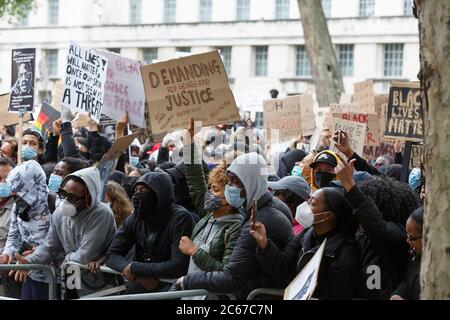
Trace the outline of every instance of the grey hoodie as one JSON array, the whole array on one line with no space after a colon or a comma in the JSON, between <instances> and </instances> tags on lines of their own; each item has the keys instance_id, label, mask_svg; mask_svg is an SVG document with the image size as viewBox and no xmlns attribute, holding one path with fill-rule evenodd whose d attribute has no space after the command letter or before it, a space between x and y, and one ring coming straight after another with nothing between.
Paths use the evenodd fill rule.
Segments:
<instances>
[{"instance_id":1,"label":"grey hoodie","mask_svg":"<svg viewBox=\"0 0 450 320\"><path fill-rule=\"evenodd\" d=\"M246 209L248 210L252 208L254 199L259 200L264 194L268 192L268 170L266 162L262 156L254 152L236 158L231 165L228 170L236 175L240 180L244 186L246 194Z\"/></svg>"},{"instance_id":2,"label":"grey hoodie","mask_svg":"<svg viewBox=\"0 0 450 320\"><path fill-rule=\"evenodd\" d=\"M99 172L97 168L89 168L76 172L66 177L62 184L62 188L71 177L77 177L83 180L86 185L92 200L91 206L74 217L66 217L58 206L51 218L51 224L49 232L44 244L38 247L34 253L26 258L31 263L38 263L45 264L50 262L53 258L62 253L65 255L65 262L71 261L86 265L90 262L98 259L105 254L107 248L116 233L116 227L114 217L110 207L98 201L102 186ZM82 275L82 284L93 285L97 289L103 285L97 285L99 281L94 279L95 275L85 272ZM92 278L91 281L86 281L86 277Z\"/></svg>"}]
</instances>

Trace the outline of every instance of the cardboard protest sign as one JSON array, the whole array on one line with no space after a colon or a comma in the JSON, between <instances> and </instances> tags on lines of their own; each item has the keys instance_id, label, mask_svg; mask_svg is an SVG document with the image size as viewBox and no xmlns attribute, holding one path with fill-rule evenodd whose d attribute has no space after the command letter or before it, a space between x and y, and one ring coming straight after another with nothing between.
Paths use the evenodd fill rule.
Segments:
<instances>
[{"instance_id":1,"label":"cardboard protest sign","mask_svg":"<svg viewBox=\"0 0 450 320\"><path fill-rule=\"evenodd\" d=\"M116 121L104 115L101 116L100 122L101 130L102 134L106 136L109 140L113 142L115 141Z\"/></svg>"},{"instance_id":2,"label":"cardboard protest sign","mask_svg":"<svg viewBox=\"0 0 450 320\"><path fill-rule=\"evenodd\" d=\"M341 130L348 134L350 146L353 150L355 152L360 155L364 153L363 152L366 137L367 125L361 123L340 119L342 118L333 118L333 124L332 131L333 133L339 130ZM331 139L331 150L337 153L339 153L338 149L335 146L333 139Z\"/></svg>"},{"instance_id":3,"label":"cardboard protest sign","mask_svg":"<svg viewBox=\"0 0 450 320\"><path fill-rule=\"evenodd\" d=\"M139 136L140 132L137 132L130 135L121 138L115 141L110 149L103 157L100 162L100 163L111 160L119 158L129 147L135 139Z\"/></svg>"},{"instance_id":4,"label":"cardboard protest sign","mask_svg":"<svg viewBox=\"0 0 450 320\"><path fill-rule=\"evenodd\" d=\"M389 99L389 95L385 94L386 95L375 95L374 98L374 108L375 112L378 116L379 122L380 135L380 139L384 139L386 125L386 121L387 113L386 115Z\"/></svg>"},{"instance_id":5,"label":"cardboard protest sign","mask_svg":"<svg viewBox=\"0 0 450 320\"><path fill-rule=\"evenodd\" d=\"M424 155L425 149L424 145L417 144L413 144L411 152L410 163L410 168L411 170L415 168L420 167L420 164L423 163L424 159Z\"/></svg>"},{"instance_id":6,"label":"cardboard protest sign","mask_svg":"<svg viewBox=\"0 0 450 320\"><path fill-rule=\"evenodd\" d=\"M236 122L240 120L239 112L232 92L230 88L226 71L218 51L211 52L144 66L141 67L146 97L149 109L152 133L154 134L170 132L187 128L192 118L203 123L203 126Z\"/></svg>"},{"instance_id":7,"label":"cardboard protest sign","mask_svg":"<svg viewBox=\"0 0 450 320\"><path fill-rule=\"evenodd\" d=\"M8 111L11 112L20 112L20 110L24 110L27 112L33 112L34 106L35 69L36 49L16 49L12 51L12 71L11 84L10 99Z\"/></svg>"},{"instance_id":8,"label":"cardboard protest sign","mask_svg":"<svg viewBox=\"0 0 450 320\"><path fill-rule=\"evenodd\" d=\"M62 100L62 106L67 107L76 112L90 113L93 119L98 123L102 113L104 94L104 90L108 65L108 60L91 49L82 47L71 41L69 48L64 84L64 88Z\"/></svg>"},{"instance_id":9,"label":"cardboard protest sign","mask_svg":"<svg viewBox=\"0 0 450 320\"><path fill-rule=\"evenodd\" d=\"M114 53L97 50L97 53L105 57L108 61L108 68L106 81L105 85L104 102L102 113L112 119L118 121L127 111L130 124L142 128L146 128L145 117L145 93L140 68L141 64L137 61L123 57Z\"/></svg>"},{"instance_id":10,"label":"cardboard protest sign","mask_svg":"<svg viewBox=\"0 0 450 320\"><path fill-rule=\"evenodd\" d=\"M280 143L286 142L298 137L299 133L303 133L304 136L313 135L315 128L315 118L312 103L312 95L304 95L300 96L293 96L282 99L274 99L264 101L264 128L270 130L279 129L279 135Z\"/></svg>"},{"instance_id":11,"label":"cardboard protest sign","mask_svg":"<svg viewBox=\"0 0 450 320\"><path fill-rule=\"evenodd\" d=\"M9 101L9 94L3 94L5 95L0 95L0 126L6 126L17 125L19 122L19 115L14 113L8 113ZM24 122L28 121L32 119L30 113L26 113L24 116Z\"/></svg>"},{"instance_id":12,"label":"cardboard protest sign","mask_svg":"<svg viewBox=\"0 0 450 320\"><path fill-rule=\"evenodd\" d=\"M332 103L334 104L330 104L330 111L332 114L337 113L354 112L358 112L357 107L357 105L353 103L348 103L338 104Z\"/></svg>"},{"instance_id":13,"label":"cardboard protest sign","mask_svg":"<svg viewBox=\"0 0 450 320\"><path fill-rule=\"evenodd\" d=\"M376 146L380 145L380 132L378 114L352 113L336 113L332 117L356 122L363 123L367 125L367 130L365 144L367 146Z\"/></svg>"},{"instance_id":14,"label":"cardboard protest sign","mask_svg":"<svg viewBox=\"0 0 450 320\"><path fill-rule=\"evenodd\" d=\"M53 123L61 117L61 114L54 108L48 104L44 102L38 117L35 122L35 128L39 131L40 131L45 140L47 140L50 135L53 129Z\"/></svg>"},{"instance_id":15,"label":"cardboard protest sign","mask_svg":"<svg viewBox=\"0 0 450 320\"><path fill-rule=\"evenodd\" d=\"M355 102L358 108L358 112L365 113L375 113L374 102L374 91L373 80L367 80L369 81L360 82L354 84L354 96Z\"/></svg>"},{"instance_id":16,"label":"cardboard protest sign","mask_svg":"<svg viewBox=\"0 0 450 320\"><path fill-rule=\"evenodd\" d=\"M353 95L351 94L346 93L342 93L341 96L339 103L340 104L352 104L353 102Z\"/></svg>"},{"instance_id":17,"label":"cardboard protest sign","mask_svg":"<svg viewBox=\"0 0 450 320\"><path fill-rule=\"evenodd\" d=\"M52 94L52 102L51 104L56 110L60 112L61 110L61 105L63 93L63 83L59 80L55 82L55 85Z\"/></svg>"},{"instance_id":18,"label":"cardboard protest sign","mask_svg":"<svg viewBox=\"0 0 450 320\"><path fill-rule=\"evenodd\" d=\"M317 285L318 276L320 268L321 262L327 239L325 239L318 251L317 251L313 257L286 289L284 296L284 300L309 300L312 296Z\"/></svg>"},{"instance_id":19,"label":"cardboard protest sign","mask_svg":"<svg viewBox=\"0 0 450 320\"><path fill-rule=\"evenodd\" d=\"M363 157L369 160L375 160L379 157L385 155L390 157L394 159L395 157L395 140L387 139L382 139L379 145L377 146L364 146Z\"/></svg>"},{"instance_id":20,"label":"cardboard protest sign","mask_svg":"<svg viewBox=\"0 0 450 320\"><path fill-rule=\"evenodd\" d=\"M87 127L89 122L89 118L87 114L81 113L77 113L73 121L72 122L72 127L76 129L80 128Z\"/></svg>"},{"instance_id":21,"label":"cardboard protest sign","mask_svg":"<svg viewBox=\"0 0 450 320\"><path fill-rule=\"evenodd\" d=\"M420 83L416 82L392 82L390 90L389 101L387 112L387 119L385 131L385 136L391 138L401 138L410 141L419 141L423 140L424 129L423 120L423 111L420 93Z\"/></svg>"}]
</instances>

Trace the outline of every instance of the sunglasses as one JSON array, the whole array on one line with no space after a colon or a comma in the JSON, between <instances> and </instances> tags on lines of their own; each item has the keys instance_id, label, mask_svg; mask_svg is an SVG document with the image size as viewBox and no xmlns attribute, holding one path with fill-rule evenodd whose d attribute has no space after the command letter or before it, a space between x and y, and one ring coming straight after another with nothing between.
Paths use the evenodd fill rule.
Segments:
<instances>
[{"instance_id":1,"label":"sunglasses","mask_svg":"<svg viewBox=\"0 0 450 320\"><path fill-rule=\"evenodd\" d=\"M70 203L74 205L75 204L79 201L84 200L84 197L79 197L73 194L67 192L62 189L61 188L58 192L58 195L61 200L66 200Z\"/></svg>"}]
</instances>

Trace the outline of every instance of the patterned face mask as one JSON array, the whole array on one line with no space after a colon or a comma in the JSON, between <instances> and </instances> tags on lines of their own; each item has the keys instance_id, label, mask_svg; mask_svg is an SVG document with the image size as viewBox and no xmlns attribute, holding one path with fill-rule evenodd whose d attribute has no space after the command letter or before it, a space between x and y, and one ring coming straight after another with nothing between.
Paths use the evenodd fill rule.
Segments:
<instances>
[{"instance_id":1,"label":"patterned face mask","mask_svg":"<svg viewBox=\"0 0 450 320\"><path fill-rule=\"evenodd\" d=\"M222 203L223 201L223 199L214 195L211 191L209 191L205 194L204 205L204 209L209 213L215 212L216 211L223 207Z\"/></svg>"}]
</instances>

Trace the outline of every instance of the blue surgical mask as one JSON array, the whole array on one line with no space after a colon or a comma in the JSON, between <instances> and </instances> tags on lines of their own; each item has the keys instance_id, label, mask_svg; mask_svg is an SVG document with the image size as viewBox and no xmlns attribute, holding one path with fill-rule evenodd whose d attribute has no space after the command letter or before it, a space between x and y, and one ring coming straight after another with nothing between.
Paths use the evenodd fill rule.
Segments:
<instances>
[{"instance_id":1,"label":"blue surgical mask","mask_svg":"<svg viewBox=\"0 0 450 320\"><path fill-rule=\"evenodd\" d=\"M35 159L38 157L38 154L36 150L28 146L24 148L22 152L22 156L24 161L27 161Z\"/></svg>"},{"instance_id":2,"label":"blue surgical mask","mask_svg":"<svg viewBox=\"0 0 450 320\"><path fill-rule=\"evenodd\" d=\"M241 198L240 193L241 195L241 189L239 188L226 185L225 190L225 197L229 205L230 205L235 208L239 208L242 207L245 202L246 198Z\"/></svg>"},{"instance_id":3,"label":"blue surgical mask","mask_svg":"<svg viewBox=\"0 0 450 320\"><path fill-rule=\"evenodd\" d=\"M292 171L291 174L293 176L297 176L302 177L303 168L298 166L295 166Z\"/></svg>"},{"instance_id":4,"label":"blue surgical mask","mask_svg":"<svg viewBox=\"0 0 450 320\"><path fill-rule=\"evenodd\" d=\"M136 167L139 163L139 159L140 161L139 157L131 156L130 158L130 162L131 166Z\"/></svg>"},{"instance_id":5,"label":"blue surgical mask","mask_svg":"<svg viewBox=\"0 0 450 320\"><path fill-rule=\"evenodd\" d=\"M0 183L0 198L1 198L5 199L10 197L12 193L12 191L10 185L6 183Z\"/></svg>"},{"instance_id":6,"label":"blue surgical mask","mask_svg":"<svg viewBox=\"0 0 450 320\"><path fill-rule=\"evenodd\" d=\"M52 174L49 179L49 181L48 186L51 192L57 193L59 190L61 186L63 179L62 177L54 174Z\"/></svg>"}]
</instances>

